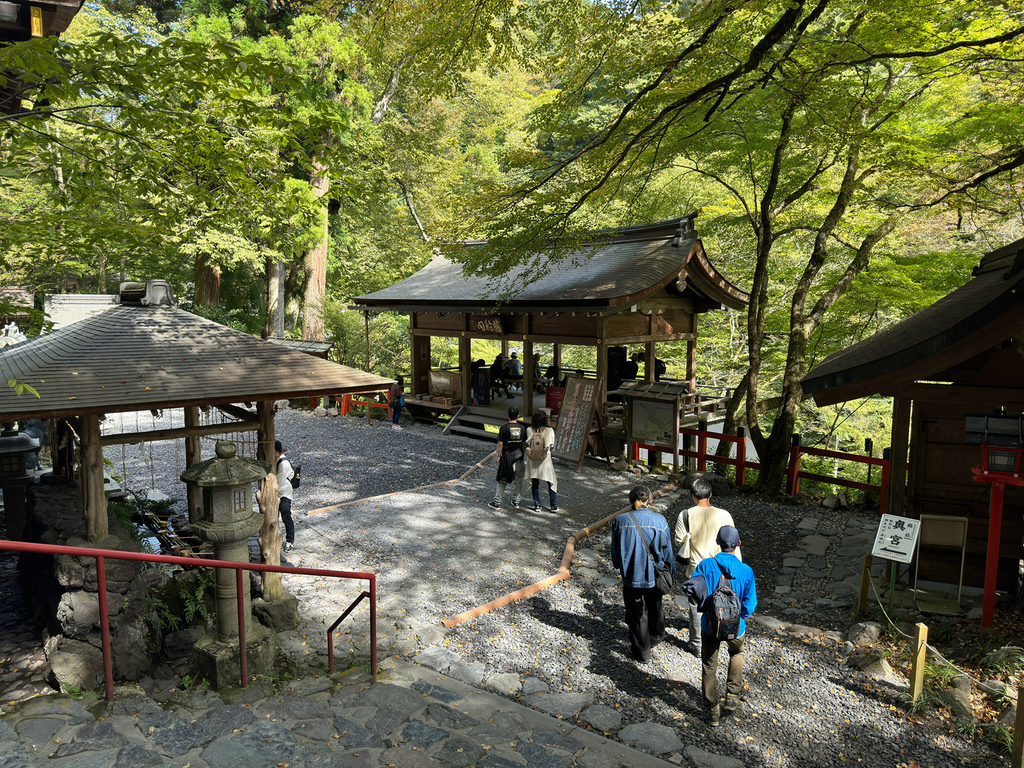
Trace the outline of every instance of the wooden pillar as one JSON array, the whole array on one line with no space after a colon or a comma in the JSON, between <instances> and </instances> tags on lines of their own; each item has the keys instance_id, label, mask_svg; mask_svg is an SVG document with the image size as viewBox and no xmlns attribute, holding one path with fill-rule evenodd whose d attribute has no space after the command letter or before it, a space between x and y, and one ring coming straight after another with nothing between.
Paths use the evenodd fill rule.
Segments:
<instances>
[{"instance_id":1,"label":"wooden pillar","mask_svg":"<svg viewBox=\"0 0 1024 768\"><path fill-rule=\"evenodd\" d=\"M552 382L553 386L560 386L563 376L561 368L561 344L556 342L553 346L553 359L552 363L555 369L556 376L554 381Z\"/></svg>"},{"instance_id":2,"label":"wooden pillar","mask_svg":"<svg viewBox=\"0 0 1024 768\"><path fill-rule=\"evenodd\" d=\"M461 374L462 384L462 405L470 405L472 402L473 393L472 386L472 371L471 338L463 332L463 336L459 340L459 366Z\"/></svg>"},{"instance_id":3,"label":"wooden pillar","mask_svg":"<svg viewBox=\"0 0 1024 768\"><path fill-rule=\"evenodd\" d=\"M696 339L687 339L686 377L689 394L696 394Z\"/></svg>"},{"instance_id":4,"label":"wooden pillar","mask_svg":"<svg viewBox=\"0 0 1024 768\"><path fill-rule=\"evenodd\" d=\"M192 483L186 483L188 518L190 522L194 523L200 519L202 512L202 489ZM201 446L200 437L193 435L187 435L184 439L186 469L201 460ZM184 411L184 423L187 430L199 426L199 406L185 406Z\"/></svg>"},{"instance_id":5,"label":"wooden pillar","mask_svg":"<svg viewBox=\"0 0 1024 768\"><path fill-rule=\"evenodd\" d=\"M654 340L645 343L645 348L644 381L650 382L654 382L655 360L656 346ZM651 321L653 324L653 315Z\"/></svg>"},{"instance_id":6,"label":"wooden pillar","mask_svg":"<svg viewBox=\"0 0 1024 768\"><path fill-rule=\"evenodd\" d=\"M903 516L905 509L907 475L910 437L911 399L903 397L894 397L893 407L888 502L887 514Z\"/></svg>"},{"instance_id":7,"label":"wooden pillar","mask_svg":"<svg viewBox=\"0 0 1024 768\"><path fill-rule=\"evenodd\" d=\"M81 429L81 478L85 499L85 510L87 537L91 543L99 543L109 535L108 525L107 504L104 486L104 476L103 451L100 440L99 414L85 414L80 417Z\"/></svg>"},{"instance_id":8,"label":"wooden pillar","mask_svg":"<svg viewBox=\"0 0 1024 768\"><path fill-rule=\"evenodd\" d=\"M417 394L430 393L431 347L431 337L414 333L412 337L411 364L411 378L408 384L411 394L414 398Z\"/></svg>"},{"instance_id":9,"label":"wooden pillar","mask_svg":"<svg viewBox=\"0 0 1024 768\"><path fill-rule=\"evenodd\" d=\"M607 398L608 348L603 339L598 338L597 342L596 367L596 374L600 382L599 395L597 405L599 412L603 417L605 414L605 405ZM604 322L602 319L602 326Z\"/></svg>"},{"instance_id":10,"label":"wooden pillar","mask_svg":"<svg viewBox=\"0 0 1024 768\"><path fill-rule=\"evenodd\" d=\"M262 400L257 402L256 407L257 419L259 423L257 434L257 459L274 464L276 458L274 449L275 445L274 405L272 400Z\"/></svg>"},{"instance_id":11,"label":"wooden pillar","mask_svg":"<svg viewBox=\"0 0 1024 768\"><path fill-rule=\"evenodd\" d=\"M535 383L533 357L533 346L531 340L525 339L523 345L523 397L524 415L528 420L532 417L534 410L534 391Z\"/></svg>"}]
</instances>

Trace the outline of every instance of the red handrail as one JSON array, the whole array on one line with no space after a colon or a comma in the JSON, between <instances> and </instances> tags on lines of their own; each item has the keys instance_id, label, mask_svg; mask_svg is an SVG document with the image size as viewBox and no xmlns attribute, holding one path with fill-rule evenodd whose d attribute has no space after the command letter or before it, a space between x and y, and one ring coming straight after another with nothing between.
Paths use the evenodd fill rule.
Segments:
<instances>
[{"instance_id":1,"label":"red handrail","mask_svg":"<svg viewBox=\"0 0 1024 768\"><path fill-rule=\"evenodd\" d=\"M165 563L194 567L200 565L216 568L230 568L236 571L236 601L238 605L241 687L247 687L247 663L245 639L243 584L242 571L254 571L359 579L367 579L370 589L361 593L329 630L328 639L329 670L333 670L333 648L332 635L335 628L355 607L362 599L369 597L371 654L371 669L373 680L377 681L376 575L372 573L309 568L205 559L81 547L0 540L0 550L96 558L97 577L106 697L108 701L113 699L113 679L105 569L105 559L115 559Z\"/></svg>"}]
</instances>

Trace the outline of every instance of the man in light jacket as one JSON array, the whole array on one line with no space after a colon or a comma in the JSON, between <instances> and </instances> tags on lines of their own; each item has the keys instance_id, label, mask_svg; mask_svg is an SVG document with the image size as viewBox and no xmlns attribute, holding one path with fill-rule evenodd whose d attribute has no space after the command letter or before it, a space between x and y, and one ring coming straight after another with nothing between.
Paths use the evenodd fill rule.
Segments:
<instances>
[{"instance_id":1,"label":"man in light jacket","mask_svg":"<svg viewBox=\"0 0 1024 768\"><path fill-rule=\"evenodd\" d=\"M676 521L673 542L678 558L683 562L687 580L692 576L698 564L706 558L718 555L722 551L715 539L721 527L735 525L730 513L711 504L712 485L702 477L694 480L691 486L692 507L682 511ZM700 626L699 606L691 601L689 605L689 641L693 646L694 656L699 648ZM743 560L738 548L734 553L737 558Z\"/></svg>"}]
</instances>

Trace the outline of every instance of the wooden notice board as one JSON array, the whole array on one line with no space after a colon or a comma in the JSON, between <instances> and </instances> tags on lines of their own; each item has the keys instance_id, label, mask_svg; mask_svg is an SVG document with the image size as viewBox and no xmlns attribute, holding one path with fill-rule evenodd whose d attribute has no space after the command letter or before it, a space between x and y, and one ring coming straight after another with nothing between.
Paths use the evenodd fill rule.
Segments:
<instances>
[{"instance_id":1,"label":"wooden notice board","mask_svg":"<svg viewBox=\"0 0 1024 768\"><path fill-rule=\"evenodd\" d=\"M589 435L601 390L601 379L568 377L556 429L552 456L577 463L577 472L581 469Z\"/></svg>"}]
</instances>

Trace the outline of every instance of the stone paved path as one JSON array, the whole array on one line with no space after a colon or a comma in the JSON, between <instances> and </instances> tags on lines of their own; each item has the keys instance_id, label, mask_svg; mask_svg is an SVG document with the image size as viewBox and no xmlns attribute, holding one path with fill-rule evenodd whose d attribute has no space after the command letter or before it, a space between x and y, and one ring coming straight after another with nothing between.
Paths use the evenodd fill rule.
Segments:
<instances>
[{"instance_id":1,"label":"stone paved path","mask_svg":"<svg viewBox=\"0 0 1024 768\"><path fill-rule=\"evenodd\" d=\"M279 765L297 768L330 768L334 766L478 766L482 768L683 765L705 768L742 768L740 761L683 743L674 729L651 722L622 726L616 712L583 693L550 694L511 674L482 680L479 669L441 645L442 628L398 622L389 641L389 652L416 659L416 665L395 657L384 660L377 685L359 667L327 677L322 632L280 633L281 647L309 674L290 681L260 679L250 687L217 694L199 685L183 690L172 666L137 686L119 688L111 705L91 694L78 699L49 691L43 680L39 629L25 626L11 557L3 556L0 571L0 648L2 691L0 702L0 768L124 766L234 767ZM857 597L862 559L873 539L874 520L824 510L822 516L803 519L798 547L788 554L773 592L763 602L777 618L755 617L763 629L797 635L814 633L814 613L827 610L848 610ZM584 564L572 578L601 579L608 576ZM529 706L496 693L515 690ZM595 730L576 725L575 716ZM599 732L616 733L612 740Z\"/></svg>"}]
</instances>

